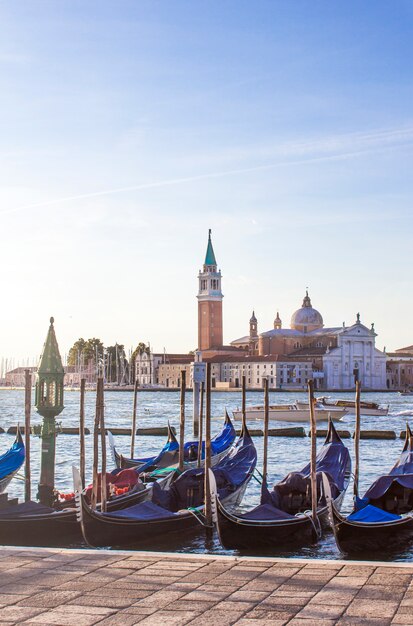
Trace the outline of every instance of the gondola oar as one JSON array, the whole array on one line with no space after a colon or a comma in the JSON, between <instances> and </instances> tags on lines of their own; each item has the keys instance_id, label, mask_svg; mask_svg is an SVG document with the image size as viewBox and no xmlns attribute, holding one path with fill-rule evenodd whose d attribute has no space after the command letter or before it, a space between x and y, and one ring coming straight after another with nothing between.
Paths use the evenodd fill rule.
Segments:
<instances>
[{"instance_id":1,"label":"gondola oar","mask_svg":"<svg viewBox=\"0 0 413 626\"><path fill-rule=\"evenodd\" d=\"M31 405L31 377L30 370L26 369L25 372L25 501L31 501L31 478L30 455L30 434L31 426L30 428Z\"/></svg>"},{"instance_id":2,"label":"gondola oar","mask_svg":"<svg viewBox=\"0 0 413 626\"><path fill-rule=\"evenodd\" d=\"M204 477L204 493L205 507L204 511L206 523L206 535L208 539L212 537L212 509L211 504L210 481L209 471L211 467L211 363L207 363L206 368L206 400L205 423L205 454Z\"/></svg>"},{"instance_id":3,"label":"gondola oar","mask_svg":"<svg viewBox=\"0 0 413 626\"><path fill-rule=\"evenodd\" d=\"M199 435L198 442L197 461L197 465L198 469L201 465L202 459L202 454L203 432L203 419L204 397L204 382L200 382L200 397L199 420Z\"/></svg>"},{"instance_id":4,"label":"gondola oar","mask_svg":"<svg viewBox=\"0 0 413 626\"><path fill-rule=\"evenodd\" d=\"M308 386L310 417L311 448L310 459L310 470L311 492L312 519L315 532L318 538L320 534L320 528L317 513L317 485L316 462L316 425L314 393L313 384L313 380L308 380Z\"/></svg>"},{"instance_id":5,"label":"gondola oar","mask_svg":"<svg viewBox=\"0 0 413 626\"><path fill-rule=\"evenodd\" d=\"M83 377L80 382L80 408L79 425L80 447L80 479L83 490L85 487L85 385L86 381Z\"/></svg>"},{"instance_id":6,"label":"gondola oar","mask_svg":"<svg viewBox=\"0 0 413 626\"><path fill-rule=\"evenodd\" d=\"M138 382L138 378L136 378L134 386L133 409L132 421L131 440L131 448L130 453L131 459L135 459L135 441L137 425L136 423L137 415L137 400Z\"/></svg>"},{"instance_id":7,"label":"gondola oar","mask_svg":"<svg viewBox=\"0 0 413 626\"><path fill-rule=\"evenodd\" d=\"M186 371L181 369L181 373L180 404L180 422L179 445L179 471L182 472L184 468L184 452L185 430L185 402L186 380Z\"/></svg>"},{"instance_id":8,"label":"gondola oar","mask_svg":"<svg viewBox=\"0 0 413 626\"><path fill-rule=\"evenodd\" d=\"M355 424L354 443L355 457L354 484L354 496L357 497L359 496L359 466L360 462L359 453L361 419L360 418L360 394L361 386L359 380L356 380L355 414L356 415Z\"/></svg>"}]
</instances>

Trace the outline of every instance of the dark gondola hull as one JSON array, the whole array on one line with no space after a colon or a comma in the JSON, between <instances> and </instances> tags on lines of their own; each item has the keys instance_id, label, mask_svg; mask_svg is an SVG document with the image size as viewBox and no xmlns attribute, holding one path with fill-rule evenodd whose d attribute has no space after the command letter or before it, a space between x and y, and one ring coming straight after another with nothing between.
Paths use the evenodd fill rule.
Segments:
<instances>
[{"instance_id":1,"label":"dark gondola hull","mask_svg":"<svg viewBox=\"0 0 413 626\"><path fill-rule=\"evenodd\" d=\"M48 547L77 545L83 543L83 539L79 523L77 521L75 509L69 509L64 511L41 515L16 516L9 519L0 519L0 544L3 545Z\"/></svg>"},{"instance_id":2,"label":"dark gondola hull","mask_svg":"<svg viewBox=\"0 0 413 626\"><path fill-rule=\"evenodd\" d=\"M82 532L77 517L77 510L72 507L59 511L37 515L37 514L28 515L2 516L0 511L0 545L33 546L45 547L78 545L84 543ZM143 490L129 493L115 497L107 502L107 511L114 511L129 507L144 501L151 496L151 487ZM164 486L170 482L172 476L168 476L159 481Z\"/></svg>"},{"instance_id":3,"label":"dark gondola hull","mask_svg":"<svg viewBox=\"0 0 413 626\"><path fill-rule=\"evenodd\" d=\"M351 522L341 515L333 504L330 510L330 514L333 524L333 529L337 545L340 550L343 554L366 553L379 553L380 550L392 551L402 547L413 540L413 517L406 517L396 521L377 523L359 523Z\"/></svg>"},{"instance_id":4,"label":"dark gondola hull","mask_svg":"<svg viewBox=\"0 0 413 626\"><path fill-rule=\"evenodd\" d=\"M299 546L311 543L322 530L330 527L327 503L319 506L317 513L318 523L313 523L311 512L291 517L283 516L283 510L273 509L274 515L272 519L254 519L232 514L217 496L211 483L215 514L215 520L221 545L227 549L236 549L242 551L247 551L273 548L281 549L285 546ZM344 477L342 488L335 500L336 507L340 508L349 482L351 470L351 463L349 455L344 453L340 455ZM339 438L332 422L330 422L329 429L324 446L335 442L344 450L344 445ZM259 507L258 511L262 512Z\"/></svg>"}]
</instances>

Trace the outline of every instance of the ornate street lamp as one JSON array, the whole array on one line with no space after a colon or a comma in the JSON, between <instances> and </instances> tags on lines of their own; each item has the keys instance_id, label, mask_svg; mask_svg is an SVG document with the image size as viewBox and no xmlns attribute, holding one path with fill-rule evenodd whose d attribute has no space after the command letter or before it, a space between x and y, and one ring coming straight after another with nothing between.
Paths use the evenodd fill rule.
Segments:
<instances>
[{"instance_id":1,"label":"ornate street lamp","mask_svg":"<svg viewBox=\"0 0 413 626\"><path fill-rule=\"evenodd\" d=\"M64 410L63 399L63 390L64 370L54 329L54 318L50 317L50 325L38 368L35 395L35 405L39 414L43 417L43 423L36 433L41 437L41 471L37 497L41 503L50 506L55 502L54 485L55 463L56 425L55 418Z\"/></svg>"}]
</instances>

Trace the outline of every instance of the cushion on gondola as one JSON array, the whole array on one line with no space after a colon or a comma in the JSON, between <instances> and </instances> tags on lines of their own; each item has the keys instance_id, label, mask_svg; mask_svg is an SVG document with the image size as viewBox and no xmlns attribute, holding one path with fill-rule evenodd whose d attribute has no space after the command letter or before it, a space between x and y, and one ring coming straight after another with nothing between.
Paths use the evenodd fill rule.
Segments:
<instances>
[{"instance_id":1,"label":"cushion on gondola","mask_svg":"<svg viewBox=\"0 0 413 626\"><path fill-rule=\"evenodd\" d=\"M244 514L238 516L243 519L258 520L279 520L294 519L294 516L287 513L281 510L276 508L270 504L262 504Z\"/></svg>"},{"instance_id":2,"label":"cushion on gondola","mask_svg":"<svg viewBox=\"0 0 413 626\"><path fill-rule=\"evenodd\" d=\"M152 520L172 518L177 515L150 501L144 501L146 502L139 503L131 507L108 513L105 514L105 517L118 518L122 518L145 521L146 520Z\"/></svg>"},{"instance_id":3,"label":"cushion on gondola","mask_svg":"<svg viewBox=\"0 0 413 626\"><path fill-rule=\"evenodd\" d=\"M0 518L3 519L3 518L16 517L30 515L41 515L47 513L51 513L55 512L55 509L48 507L37 502L31 501L27 501L16 505L8 506L0 510Z\"/></svg>"},{"instance_id":4,"label":"cushion on gondola","mask_svg":"<svg viewBox=\"0 0 413 626\"><path fill-rule=\"evenodd\" d=\"M372 505L368 505L363 508L349 515L347 519L350 521L369 523L389 522L397 520L402 519L401 516L393 514L378 508Z\"/></svg>"},{"instance_id":5,"label":"cushion on gondola","mask_svg":"<svg viewBox=\"0 0 413 626\"><path fill-rule=\"evenodd\" d=\"M122 469L121 471L113 472L109 472L106 474L107 492L107 497L110 497L110 485L114 485L118 488L122 488L129 487L129 489L136 488L135 490L145 489L143 483L141 483L138 475L134 469ZM93 486L89 485L86 490L85 495L87 502L90 503ZM101 472L98 475L98 493L100 493L101 487Z\"/></svg>"}]
</instances>

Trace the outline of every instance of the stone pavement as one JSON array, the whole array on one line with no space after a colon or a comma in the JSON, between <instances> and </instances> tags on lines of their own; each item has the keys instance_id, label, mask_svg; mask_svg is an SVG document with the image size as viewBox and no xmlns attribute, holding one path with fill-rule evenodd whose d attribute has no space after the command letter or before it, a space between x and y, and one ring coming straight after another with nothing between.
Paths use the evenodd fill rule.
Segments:
<instances>
[{"instance_id":1,"label":"stone pavement","mask_svg":"<svg viewBox=\"0 0 413 626\"><path fill-rule=\"evenodd\" d=\"M235 624L239 626L300 626L365 625L386 626L392 624L413 625L413 564L387 564L379 563L266 558L240 558L156 553L18 548L0 548L0 624L99 626L149 626L168 625L225 626Z\"/></svg>"}]
</instances>

